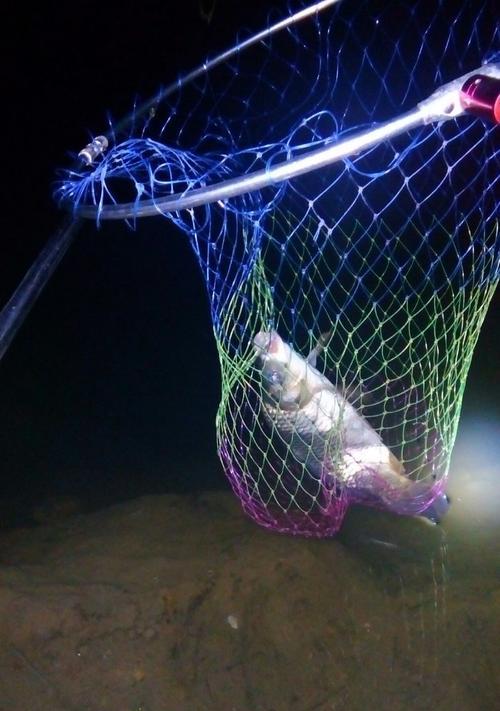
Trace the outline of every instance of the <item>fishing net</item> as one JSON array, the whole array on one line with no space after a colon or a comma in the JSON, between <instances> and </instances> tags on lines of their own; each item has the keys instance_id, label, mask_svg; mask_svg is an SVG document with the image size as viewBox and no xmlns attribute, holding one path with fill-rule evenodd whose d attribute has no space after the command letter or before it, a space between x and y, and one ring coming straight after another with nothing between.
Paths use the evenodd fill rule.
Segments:
<instances>
[{"instance_id":1,"label":"fishing net","mask_svg":"<svg viewBox=\"0 0 500 711\"><path fill-rule=\"evenodd\" d=\"M127 124L110 127L108 150L97 149L89 165L68 171L56 192L61 202L71 202L76 213L127 219L132 226L148 205L186 233L205 280L222 373L222 393L216 423L219 454L232 487L247 513L262 526L294 534L325 536L336 533L350 503L363 503L407 515L422 512L443 492L458 422L464 386L476 340L500 272L496 200L498 188L498 128L470 114L418 127L329 165L207 204L204 193L210 186L294 160L411 109L441 85L475 69L493 57L496 28L492 3L344 1L247 45L241 36L238 50L179 81L176 86L134 112ZM172 212L167 199L200 192L198 203Z\"/></svg>"}]
</instances>

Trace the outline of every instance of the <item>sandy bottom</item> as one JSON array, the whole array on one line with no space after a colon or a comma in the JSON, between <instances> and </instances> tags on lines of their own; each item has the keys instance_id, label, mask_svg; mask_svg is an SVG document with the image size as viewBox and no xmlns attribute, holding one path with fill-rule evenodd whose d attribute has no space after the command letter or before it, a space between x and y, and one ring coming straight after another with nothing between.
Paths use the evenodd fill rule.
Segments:
<instances>
[{"instance_id":1,"label":"sandy bottom","mask_svg":"<svg viewBox=\"0 0 500 711\"><path fill-rule=\"evenodd\" d=\"M352 512L340 538L320 541L289 538L264 531L244 517L235 498L225 491L194 498L169 495L145 497L92 513L80 514L69 505L60 516L39 515L42 526L0 533L0 711L203 711L316 711L377 708L468 711L494 708L500 697L498 666L500 631L499 536L473 541L411 519L401 519L367 511Z\"/></svg>"}]
</instances>

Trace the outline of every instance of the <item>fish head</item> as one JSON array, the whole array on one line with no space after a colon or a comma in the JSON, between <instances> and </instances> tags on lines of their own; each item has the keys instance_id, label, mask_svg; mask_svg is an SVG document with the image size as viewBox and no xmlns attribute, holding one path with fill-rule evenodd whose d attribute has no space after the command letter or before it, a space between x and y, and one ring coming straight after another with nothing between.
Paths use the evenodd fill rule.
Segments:
<instances>
[{"instance_id":1,"label":"fish head","mask_svg":"<svg viewBox=\"0 0 500 711\"><path fill-rule=\"evenodd\" d=\"M269 403L282 409L296 409L299 405L302 395L302 374L293 369L293 352L289 345L285 343L276 331L261 331L253 338L254 351L258 361L265 399Z\"/></svg>"}]
</instances>

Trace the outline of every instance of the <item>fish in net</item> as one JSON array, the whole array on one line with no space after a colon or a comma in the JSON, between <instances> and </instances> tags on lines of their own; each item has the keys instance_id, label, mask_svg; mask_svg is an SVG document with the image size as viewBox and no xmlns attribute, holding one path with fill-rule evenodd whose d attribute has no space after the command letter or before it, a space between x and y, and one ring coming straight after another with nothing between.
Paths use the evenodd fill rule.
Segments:
<instances>
[{"instance_id":1,"label":"fish in net","mask_svg":"<svg viewBox=\"0 0 500 711\"><path fill-rule=\"evenodd\" d=\"M492 3L414 2L327 0L311 5L296 3L282 19L181 78L82 149L79 163L65 172L55 197L78 217L125 220L133 227L139 217L157 214L158 228L168 219L185 233L204 278L221 369L222 393L216 420L218 452L232 487L247 513L262 526L287 533L322 537L336 534L350 504L359 503L406 515L424 514L437 519L446 507L445 486L468 371L479 331L500 273L497 207L498 183L499 62L495 51L496 21Z\"/></svg>"}]
</instances>

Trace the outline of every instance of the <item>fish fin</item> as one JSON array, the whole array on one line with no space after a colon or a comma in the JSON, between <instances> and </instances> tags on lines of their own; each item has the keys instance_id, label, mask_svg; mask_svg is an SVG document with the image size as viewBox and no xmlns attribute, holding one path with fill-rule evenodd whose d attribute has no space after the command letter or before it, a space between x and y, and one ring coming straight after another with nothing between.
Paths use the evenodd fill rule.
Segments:
<instances>
[{"instance_id":1,"label":"fish fin","mask_svg":"<svg viewBox=\"0 0 500 711\"><path fill-rule=\"evenodd\" d=\"M329 330L320 335L313 349L311 350L306 359L307 363L313 367L316 367L317 359L318 357L327 345L330 338L333 333L333 329Z\"/></svg>"},{"instance_id":2,"label":"fish fin","mask_svg":"<svg viewBox=\"0 0 500 711\"><path fill-rule=\"evenodd\" d=\"M389 454L389 465L392 470L399 476L405 476L405 469L403 464L391 451Z\"/></svg>"}]
</instances>

